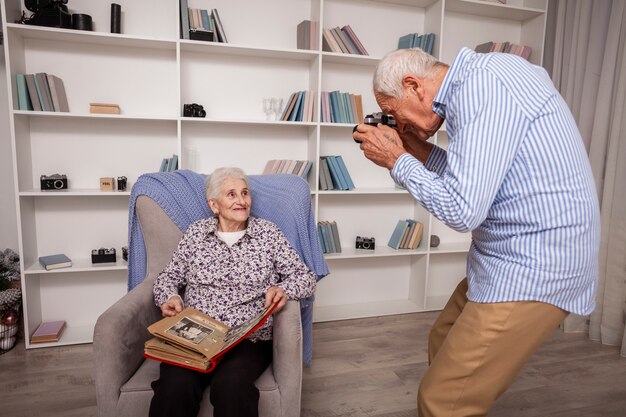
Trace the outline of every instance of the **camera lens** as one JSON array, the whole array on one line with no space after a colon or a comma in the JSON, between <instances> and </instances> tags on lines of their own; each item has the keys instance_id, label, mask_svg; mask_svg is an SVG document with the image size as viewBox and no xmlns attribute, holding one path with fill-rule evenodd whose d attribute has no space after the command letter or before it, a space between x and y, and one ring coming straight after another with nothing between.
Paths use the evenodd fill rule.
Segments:
<instances>
[{"instance_id":1,"label":"camera lens","mask_svg":"<svg viewBox=\"0 0 626 417\"><path fill-rule=\"evenodd\" d=\"M362 245L363 249L369 249L370 247L370 243L368 242L362 242Z\"/></svg>"},{"instance_id":2,"label":"camera lens","mask_svg":"<svg viewBox=\"0 0 626 417\"><path fill-rule=\"evenodd\" d=\"M55 180L53 184L53 187L56 189L62 189L63 187L63 181L61 180Z\"/></svg>"}]
</instances>

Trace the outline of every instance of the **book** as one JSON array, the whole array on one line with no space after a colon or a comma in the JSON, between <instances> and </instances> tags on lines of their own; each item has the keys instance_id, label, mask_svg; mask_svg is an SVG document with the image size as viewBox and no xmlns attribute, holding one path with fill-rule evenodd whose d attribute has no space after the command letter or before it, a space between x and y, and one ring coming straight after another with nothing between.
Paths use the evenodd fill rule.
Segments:
<instances>
[{"instance_id":1,"label":"book","mask_svg":"<svg viewBox=\"0 0 626 417\"><path fill-rule=\"evenodd\" d=\"M353 30L350 25L345 25L341 30L345 32L350 38L351 39L361 55L369 55L369 54Z\"/></svg>"},{"instance_id":2,"label":"book","mask_svg":"<svg viewBox=\"0 0 626 417\"><path fill-rule=\"evenodd\" d=\"M312 22L309 20L304 20L297 25L297 48L300 49L310 50L314 48L312 48L312 42L311 35L313 31L312 26Z\"/></svg>"},{"instance_id":3,"label":"book","mask_svg":"<svg viewBox=\"0 0 626 417\"><path fill-rule=\"evenodd\" d=\"M120 114L120 109L117 104L99 103L90 103L90 113L105 114Z\"/></svg>"},{"instance_id":4,"label":"book","mask_svg":"<svg viewBox=\"0 0 626 417\"><path fill-rule=\"evenodd\" d=\"M35 81L35 74L25 74L25 77L29 94L33 108L33 110L38 111L42 111L41 100L40 102L39 96L37 92Z\"/></svg>"},{"instance_id":5,"label":"book","mask_svg":"<svg viewBox=\"0 0 626 417\"><path fill-rule=\"evenodd\" d=\"M187 307L175 316L162 319L149 326L148 330L154 337L148 340L144 346L144 357L174 365L206 373L211 372L225 353L263 325L276 307L277 303L274 303L255 316L239 325L231 328L215 319L192 307Z\"/></svg>"},{"instance_id":6,"label":"book","mask_svg":"<svg viewBox=\"0 0 626 417\"><path fill-rule=\"evenodd\" d=\"M406 220L399 220L393 232L389 239L387 246L388 246L394 249L399 249L400 242L404 234L408 224Z\"/></svg>"},{"instance_id":7,"label":"book","mask_svg":"<svg viewBox=\"0 0 626 417\"><path fill-rule=\"evenodd\" d=\"M211 16L215 24L215 26L217 37L217 41L219 42L226 43L228 42L226 37L222 23L218 13L217 9L212 9L211 12Z\"/></svg>"},{"instance_id":8,"label":"book","mask_svg":"<svg viewBox=\"0 0 626 417\"><path fill-rule=\"evenodd\" d=\"M16 74L16 81L18 104L18 110L33 110L33 108L29 94L26 79L25 74Z\"/></svg>"},{"instance_id":9,"label":"book","mask_svg":"<svg viewBox=\"0 0 626 417\"><path fill-rule=\"evenodd\" d=\"M54 111L54 110L46 73L36 73L35 76L35 83L42 107L42 111Z\"/></svg>"},{"instance_id":10,"label":"book","mask_svg":"<svg viewBox=\"0 0 626 417\"><path fill-rule=\"evenodd\" d=\"M36 343L55 342L59 340L62 333L65 328L66 322L62 320L61 321L43 322L39 325L35 331L31 336L31 343Z\"/></svg>"},{"instance_id":11,"label":"book","mask_svg":"<svg viewBox=\"0 0 626 417\"><path fill-rule=\"evenodd\" d=\"M51 255L39 257L39 263L47 270L51 270L68 267L72 267L72 262L70 258L63 254L54 254L56 255Z\"/></svg>"},{"instance_id":12,"label":"book","mask_svg":"<svg viewBox=\"0 0 626 417\"><path fill-rule=\"evenodd\" d=\"M181 32L181 39L189 39L189 31L190 27L188 7L188 0L180 0L180 10Z\"/></svg>"},{"instance_id":13,"label":"book","mask_svg":"<svg viewBox=\"0 0 626 417\"><path fill-rule=\"evenodd\" d=\"M67 97L62 79L56 76L51 74L47 74L47 77L49 86L54 109L54 111L59 112L69 112L69 107Z\"/></svg>"}]
</instances>

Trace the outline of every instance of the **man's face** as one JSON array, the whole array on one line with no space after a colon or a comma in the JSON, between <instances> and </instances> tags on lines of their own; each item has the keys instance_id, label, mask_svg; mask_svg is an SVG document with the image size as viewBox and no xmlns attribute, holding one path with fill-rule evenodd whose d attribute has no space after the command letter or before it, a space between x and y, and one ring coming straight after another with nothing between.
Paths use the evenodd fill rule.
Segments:
<instances>
[{"instance_id":1,"label":"man's face","mask_svg":"<svg viewBox=\"0 0 626 417\"><path fill-rule=\"evenodd\" d=\"M401 136L416 137L422 140L426 140L435 134L440 127L444 120L432 111L433 96L428 89L428 81L422 80L422 84L418 85L405 85L402 98L398 99L380 94L376 94L376 100L382 111L382 112L393 115L397 123L397 129Z\"/></svg>"}]
</instances>

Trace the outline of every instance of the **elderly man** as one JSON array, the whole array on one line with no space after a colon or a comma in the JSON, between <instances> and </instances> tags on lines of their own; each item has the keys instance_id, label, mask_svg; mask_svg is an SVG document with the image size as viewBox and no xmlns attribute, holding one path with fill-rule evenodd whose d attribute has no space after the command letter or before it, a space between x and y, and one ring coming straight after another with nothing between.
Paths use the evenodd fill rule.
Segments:
<instances>
[{"instance_id":1,"label":"elderly man","mask_svg":"<svg viewBox=\"0 0 626 417\"><path fill-rule=\"evenodd\" d=\"M545 71L517 56L498 53L480 54L463 48L449 67L418 49L393 51L380 62L374 76L374 94L382 111L395 117L398 127L359 125L353 135L367 158L390 171L391 176L433 215L455 230L472 233L472 241L467 260L467 278L460 283L434 324L429 337L429 368L422 380L418 395L419 416L481 416L487 414L495 401L509 386L526 361L569 313L587 315L593 311L598 269L599 223L598 201L588 160L579 132L569 110ZM426 141L441 127L445 119L449 145L446 151Z\"/></svg>"}]
</instances>

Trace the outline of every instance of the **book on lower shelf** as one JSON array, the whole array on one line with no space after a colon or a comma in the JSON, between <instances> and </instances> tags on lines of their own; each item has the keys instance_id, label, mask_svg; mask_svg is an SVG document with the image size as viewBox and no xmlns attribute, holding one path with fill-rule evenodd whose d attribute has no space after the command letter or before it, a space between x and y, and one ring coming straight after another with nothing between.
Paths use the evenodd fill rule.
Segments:
<instances>
[{"instance_id":1,"label":"book on lower shelf","mask_svg":"<svg viewBox=\"0 0 626 417\"><path fill-rule=\"evenodd\" d=\"M31 343L39 343L54 342L59 341L61 335L66 326L66 322L62 320L58 321L42 322L31 336Z\"/></svg>"},{"instance_id":2,"label":"book on lower shelf","mask_svg":"<svg viewBox=\"0 0 626 417\"><path fill-rule=\"evenodd\" d=\"M506 41L501 42L487 41L489 42L482 43L476 46L474 50L479 53L499 52L504 53L508 53L520 56L527 60L529 59L532 49L530 46L517 44Z\"/></svg>"},{"instance_id":3,"label":"book on lower shelf","mask_svg":"<svg viewBox=\"0 0 626 417\"><path fill-rule=\"evenodd\" d=\"M309 160L269 160L266 165L263 171L263 175L276 174L288 174L297 175L306 180L313 162Z\"/></svg>"},{"instance_id":4,"label":"book on lower shelf","mask_svg":"<svg viewBox=\"0 0 626 417\"><path fill-rule=\"evenodd\" d=\"M69 107L64 85L62 79L52 74L42 73L32 74L16 74L16 81L18 105L18 110L29 110L53 112L69 112Z\"/></svg>"},{"instance_id":5,"label":"book on lower shelf","mask_svg":"<svg viewBox=\"0 0 626 417\"><path fill-rule=\"evenodd\" d=\"M318 236L323 253L342 253L340 240L336 221L318 221Z\"/></svg>"},{"instance_id":6,"label":"book on lower shelf","mask_svg":"<svg viewBox=\"0 0 626 417\"><path fill-rule=\"evenodd\" d=\"M406 49L419 48L428 53L432 55L434 44L436 34L432 33L424 34L420 35L417 33L410 33L400 37L398 41L398 49Z\"/></svg>"},{"instance_id":7,"label":"book on lower shelf","mask_svg":"<svg viewBox=\"0 0 626 417\"><path fill-rule=\"evenodd\" d=\"M421 241L423 232L423 224L412 219L402 219L398 221L396 226L389 239L387 246L397 250L400 249L416 249L419 245Z\"/></svg>"},{"instance_id":8,"label":"book on lower shelf","mask_svg":"<svg viewBox=\"0 0 626 417\"><path fill-rule=\"evenodd\" d=\"M320 156L320 189L325 190L351 190L355 189L355 186L348 171L347 167L343 159L340 155Z\"/></svg>"},{"instance_id":9,"label":"book on lower shelf","mask_svg":"<svg viewBox=\"0 0 626 417\"><path fill-rule=\"evenodd\" d=\"M263 325L278 303L274 303L255 316L239 325L232 328L192 307L187 307L175 316L162 319L149 326L148 330L154 337L147 341L144 346L144 357L173 365L208 373L214 368L225 353Z\"/></svg>"},{"instance_id":10,"label":"book on lower shelf","mask_svg":"<svg viewBox=\"0 0 626 417\"><path fill-rule=\"evenodd\" d=\"M163 158L160 165L159 172L172 172L178 169L178 156L177 154L173 154L172 156L167 158Z\"/></svg>"},{"instance_id":11,"label":"book on lower shelf","mask_svg":"<svg viewBox=\"0 0 626 417\"><path fill-rule=\"evenodd\" d=\"M39 263L47 270L52 270L62 268L71 267L72 263L71 259L64 254L53 254L55 255L50 255L39 257Z\"/></svg>"}]
</instances>

